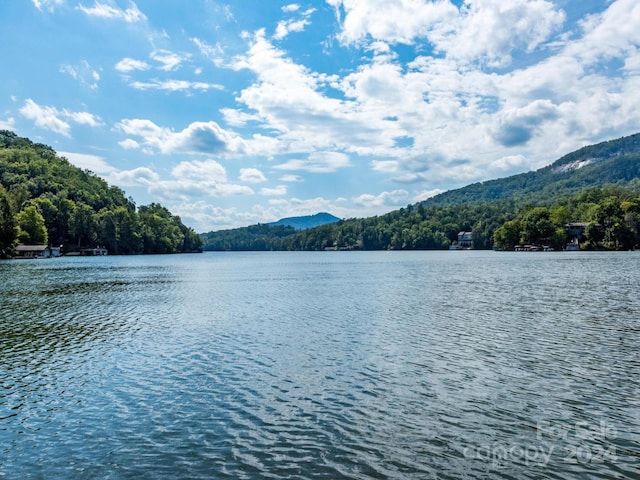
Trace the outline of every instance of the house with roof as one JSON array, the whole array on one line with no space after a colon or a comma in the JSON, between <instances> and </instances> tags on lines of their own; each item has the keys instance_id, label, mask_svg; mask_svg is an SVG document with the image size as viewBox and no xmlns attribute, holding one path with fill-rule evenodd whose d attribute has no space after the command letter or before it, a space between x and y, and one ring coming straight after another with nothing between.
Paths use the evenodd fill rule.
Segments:
<instances>
[{"instance_id":1,"label":"house with roof","mask_svg":"<svg viewBox=\"0 0 640 480\"><path fill-rule=\"evenodd\" d=\"M473 249L473 231L460 231L457 237L457 241L450 246L450 250L464 250Z\"/></svg>"},{"instance_id":2,"label":"house with roof","mask_svg":"<svg viewBox=\"0 0 640 480\"><path fill-rule=\"evenodd\" d=\"M575 239L580 242L585 233L585 231L589 224L588 222L571 222L564 225L563 227L566 232L568 237L572 240Z\"/></svg>"},{"instance_id":3,"label":"house with roof","mask_svg":"<svg viewBox=\"0 0 640 480\"><path fill-rule=\"evenodd\" d=\"M53 247L45 245L17 245L14 250L15 253L13 258L20 259L29 259L31 258L36 259L58 257L60 256L60 247Z\"/></svg>"},{"instance_id":4,"label":"house with roof","mask_svg":"<svg viewBox=\"0 0 640 480\"><path fill-rule=\"evenodd\" d=\"M472 231L462 231L458 233L458 244L461 248L465 249L469 249L473 248L473 235Z\"/></svg>"}]
</instances>

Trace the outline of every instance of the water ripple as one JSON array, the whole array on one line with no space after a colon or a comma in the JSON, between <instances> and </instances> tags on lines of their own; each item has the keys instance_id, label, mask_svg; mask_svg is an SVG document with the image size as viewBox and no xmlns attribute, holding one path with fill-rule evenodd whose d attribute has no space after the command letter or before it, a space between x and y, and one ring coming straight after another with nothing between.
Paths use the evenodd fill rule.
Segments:
<instances>
[{"instance_id":1,"label":"water ripple","mask_svg":"<svg viewBox=\"0 0 640 480\"><path fill-rule=\"evenodd\" d=\"M201 256L80 258L38 262L0 262L0 454L0 475L9 478L241 478L450 479L467 478L640 478L640 394L638 254L512 255L483 252L385 252L322 254L206 254Z\"/></svg>"}]
</instances>

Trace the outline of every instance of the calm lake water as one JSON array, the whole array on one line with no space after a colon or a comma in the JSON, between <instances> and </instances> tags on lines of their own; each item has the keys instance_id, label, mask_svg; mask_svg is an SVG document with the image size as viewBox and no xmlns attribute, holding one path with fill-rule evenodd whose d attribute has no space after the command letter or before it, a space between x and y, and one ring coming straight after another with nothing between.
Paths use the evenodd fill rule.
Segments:
<instances>
[{"instance_id":1,"label":"calm lake water","mask_svg":"<svg viewBox=\"0 0 640 480\"><path fill-rule=\"evenodd\" d=\"M50 479L261 479L265 478L326 479L590 478L605 479L640 478L640 253L512 253L464 251L460 252L366 252L206 253L199 255L78 258L0 262L0 477Z\"/></svg>"}]
</instances>

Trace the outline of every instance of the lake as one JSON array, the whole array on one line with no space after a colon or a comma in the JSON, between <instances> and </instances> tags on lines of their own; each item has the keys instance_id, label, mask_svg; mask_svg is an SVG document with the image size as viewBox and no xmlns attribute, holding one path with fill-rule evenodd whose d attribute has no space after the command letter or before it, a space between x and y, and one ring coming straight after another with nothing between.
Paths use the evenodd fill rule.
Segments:
<instances>
[{"instance_id":1,"label":"lake","mask_svg":"<svg viewBox=\"0 0 640 480\"><path fill-rule=\"evenodd\" d=\"M0 262L0 478L43 479L241 479L288 478L297 479L640 478L640 252L598 253L574 252L530 253L450 251L444 252L321 252L209 253L189 255L77 258Z\"/></svg>"}]
</instances>

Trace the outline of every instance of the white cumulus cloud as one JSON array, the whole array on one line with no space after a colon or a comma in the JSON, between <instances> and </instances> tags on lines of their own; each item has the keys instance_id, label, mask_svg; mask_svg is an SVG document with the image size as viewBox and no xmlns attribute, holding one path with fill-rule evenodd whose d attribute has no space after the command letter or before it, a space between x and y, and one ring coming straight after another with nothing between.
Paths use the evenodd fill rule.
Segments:
<instances>
[{"instance_id":1,"label":"white cumulus cloud","mask_svg":"<svg viewBox=\"0 0 640 480\"><path fill-rule=\"evenodd\" d=\"M531 51L549 39L562 26L566 15L549 0L467 0L458 7L448 1L403 0L392 2L385 0L331 0L338 13L344 11L340 39L347 44L366 42L368 38L394 43L412 44L426 40L447 56L468 62L478 61L494 66L502 65L510 62L512 50L517 49Z\"/></svg>"},{"instance_id":2,"label":"white cumulus cloud","mask_svg":"<svg viewBox=\"0 0 640 480\"><path fill-rule=\"evenodd\" d=\"M184 60L188 59L188 56L183 55L173 52L166 50L156 50L151 53L150 57L157 62L161 64L159 68L165 71L174 71L178 69Z\"/></svg>"},{"instance_id":3,"label":"white cumulus cloud","mask_svg":"<svg viewBox=\"0 0 640 480\"><path fill-rule=\"evenodd\" d=\"M314 173L330 173L342 168L349 167L350 163L349 156L343 153L337 152L314 152L309 155L307 159L294 159L278 165L274 166L275 169L282 170L294 170L306 171Z\"/></svg>"},{"instance_id":4,"label":"white cumulus cloud","mask_svg":"<svg viewBox=\"0 0 640 480\"><path fill-rule=\"evenodd\" d=\"M228 153L232 154L241 152L245 150L245 145L242 139L238 136L221 128L216 122L194 122L185 129L179 132L159 126L149 120L143 119L124 119L115 126L127 135L140 137L140 144L144 147L154 149L166 154L173 153L216 153L221 154Z\"/></svg>"},{"instance_id":5,"label":"white cumulus cloud","mask_svg":"<svg viewBox=\"0 0 640 480\"><path fill-rule=\"evenodd\" d=\"M154 79L146 82L140 81L134 81L129 84L134 88L140 90L161 90L177 92L178 91L187 91L185 92L196 91L221 90L225 89L222 85L218 84L180 80L160 80Z\"/></svg>"},{"instance_id":6,"label":"white cumulus cloud","mask_svg":"<svg viewBox=\"0 0 640 480\"><path fill-rule=\"evenodd\" d=\"M283 12L294 12L299 10L300 9L300 5L298 4L289 4L282 7L282 9Z\"/></svg>"},{"instance_id":7,"label":"white cumulus cloud","mask_svg":"<svg viewBox=\"0 0 640 480\"><path fill-rule=\"evenodd\" d=\"M115 65L115 69L120 72L124 73L128 73L137 70L141 71L150 69L151 67L147 62L127 57L121 60Z\"/></svg>"},{"instance_id":8,"label":"white cumulus cloud","mask_svg":"<svg viewBox=\"0 0 640 480\"><path fill-rule=\"evenodd\" d=\"M269 188L265 187L260 190L260 194L266 196L283 196L287 194L287 187L284 185L280 185L273 188Z\"/></svg>"},{"instance_id":9,"label":"white cumulus cloud","mask_svg":"<svg viewBox=\"0 0 640 480\"><path fill-rule=\"evenodd\" d=\"M41 11L46 10L50 12L54 12L55 8L63 4L65 0L33 0L33 3L36 8Z\"/></svg>"},{"instance_id":10,"label":"white cumulus cloud","mask_svg":"<svg viewBox=\"0 0 640 480\"><path fill-rule=\"evenodd\" d=\"M88 112L74 112L67 109L60 110L55 107L49 106L42 106L38 104L31 99L27 99L19 111L26 118L33 121L36 126L49 130L67 137L71 136L71 122L87 125L93 127L103 125L101 119L95 115Z\"/></svg>"},{"instance_id":11,"label":"white cumulus cloud","mask_svg":"<svg viewBox=\"0 0 640 480\"><path fill-rule=\"evenodd\" d=\"M15 120L13 117L10 117L5 120L0 120L0 129L7 130L14 130Z\"/></svg>"},{"instance_id":12,"label":"white cumulus cloud","mask_svg":"<svg viewBox=\"0 0 640 480\"><path fill-rule=\"evenodd\" d=\"M77 8L84 13L89 16L100 18L123 20L128 23L132 23L146 20L146 16L140 11L135 3L131 2L129 8L123 10L115 6L106 3L102 3L96 0L93 7L87 7L80 3Z\"/></svg>"},{"instance_id":13,"label":"white cumulus cloud","mask_svg":"<svg viewBox=\"0 0 640 480\"><path fill-rule=\"evenodd\" d=\"M267 180L265 176L259 169L255 168L241 168L240 171L239 180L248 183L261 183Z\"/></svg>"},{"instance_id":14,"label":"white cumulus cloud","mask_svg":"<svg viewBox=\"0 0 640 480\"><path fill-rule=\"evenodd\" d=\"M366 194L361 195L353 199L354 203L366 208L379 207L394 207L400 205L406 204L409 194L406 190L401 189L389 192L384 192L378 195Z\"/></svg>"},{"instance_id":15,"label":"white cumulus cloud","mask_svg":"<svg viewBox=\"0 0 640 480\"><path fill-rule=\"evenodd\" d=\"M182 162L172 169L172 174L175 178L180 179L198 180L209 181L226 182L227 178L226 170L221 164L214 160L209 160L201 161L195 160Z\"/></svg>"},{"instance_id":16,"label":"white cumulus cloud","mask_svg":"<svg viewBox=\"0 0 640 480\"><path fill-rule=\"evenodd\" d=\"M109 174L105 177L109 182L124 187L129 187L142 186L150 188L160 182L160 176L154 171L147 167L136 167L138 168L127 170L120 170Z\"/></svg>"},{"instance_id":17,"label":"white cumulus cloud","mask_svg":"<svg viewBox=\"0 0 640 480\"><path fill-rule=\"evenodd\" d=\"M91 154L87 154L70 152L59 151L59 155L66 158L74 165L82 169L89 170L97 174L109 174L117 171L117 169L107 163L103 157Z\"/></svg>"}]
</instances>

